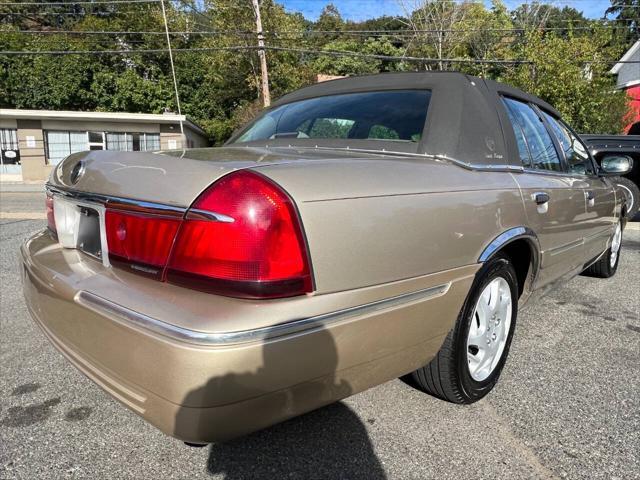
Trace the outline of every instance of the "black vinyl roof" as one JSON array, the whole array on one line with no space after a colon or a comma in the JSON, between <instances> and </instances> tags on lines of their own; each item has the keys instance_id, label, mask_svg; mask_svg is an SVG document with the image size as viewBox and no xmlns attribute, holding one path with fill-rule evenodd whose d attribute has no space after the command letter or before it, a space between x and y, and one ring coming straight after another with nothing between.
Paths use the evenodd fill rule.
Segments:
<instances>
[{"instance_id":1,"label":"black vinyl roof","mask_svg":"<svg viewBox=\"0 0 640 480\"><path fill-rule=\"evenodd\" d=\"M521 165L518 158L509 159L509 152L513 152L512 131L503 132L505 116L499 103L499 95L505 95L536 104L554 115L560 116L555 109L540 99L508 85L456 72L420 72L388 73L344 78L324 82L305 87L285 95L272 104L272 108L296 101L323 96L384 90L426 89L432 91L424 134L418 145L412 146L416 153L438 155L447 157L470 164L502 165L507 164ZM368 142L367 146L373 150L393 151L399 147L381 140ZM322 142L323 146L358 147L344 140L334 139L328 142ZM305 144L309 141L287 140L292 144ZM276 145L283 142L269 141Z\"/></svg>"}]
</instances>

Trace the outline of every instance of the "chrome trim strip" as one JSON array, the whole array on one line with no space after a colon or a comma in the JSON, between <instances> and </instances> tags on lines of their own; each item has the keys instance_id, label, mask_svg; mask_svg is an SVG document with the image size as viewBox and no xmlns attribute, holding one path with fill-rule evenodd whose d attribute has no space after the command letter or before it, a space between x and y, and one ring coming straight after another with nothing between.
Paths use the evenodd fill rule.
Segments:
<instances>
[{"instance_id":1,"label":"chrome trim strip","mask_svg":"<svg viewBox=\"0 0 640 480\"><path fill-rule=\"evenodd\" d=\"M188 210L185 218L188 219L203 220L207 220L226 223L234 223L235 219L226 215L204 210L193 208Z\"/></svg>"},{"instance_id":2,"label":"chrome trim strip","mask_svg":"<svg viewBox=\"0 0 640 480\"><path fill-rule=\"evenodd\" d=\"M166 337L176 340L203 346L223 346L247 343L295 334L325 327L357 316L375 313L382 310L396 307L418 301L425 300L445 295L451 286L451 282L444 284L413 292L321 315L295 320L277 325L246 330L215 333L200 332L173 325L127 308L87 291L79 291L74 298L75 302L101 315L128 326L140 327Z\"/></svg>"},{"instance_id":3,"label":"chrome trim strip","mask_svg":"<svg viewBox=\"0 0 640 480\"><path fill-rule=\"evenodd\" d=\"M69 190L65 188L46 184L46 190L52 194L56 194L80 202L86 202L97 203L114 208L120 208L135 212L149 214L183 218L187 213L186 218L190 218L220 222L231 223L235 221L233 218L220 213L174 206L152 202L107 195L84 192Z\"/></svg>"},{"instance_id":4,"label":"chrome trim strip","mask_svg":"<svg viewBox=\"0 0 640 480\"><path fill-rule=\"evenodd\" d=\"M421 158L430 158L449 162L470 170L481 171L501 171L510 172L510 171L523 172L523 166L504 164L490 164L472 163L466 162L443 155L426 153L417 153L389 150L383 148L378 150L374 149L370 149L345 147L303 146L293 145L289 144L286 148L302 149L314 149L316 150L358 152L384 156L401 156ZM277 146L271 147L265 144L264 148L285 148L284 146ZM252 148L248 146L246 148Z\"/></svg>"},{"instance_id":5,"label":"chrome trim strip","mask_svg":"<svg viewBox=\"0 0 640 480\"><path fill-rule=\"evenodd\" d=\"M442 155L427 155L437 159L446 161L462 167L469 170L478 171L521 172L525 169L521 166L505 164L493 164L487 163L485 164L465 162L457 159Z\"/></svg>"},{"instance_id":6,"label":"chrome trim strip","mask_svg":"<svg viewBox=\"0 0 640 480\"><path fill-rule=\"evenodd\" d=\"M160 214L172 216L183 216L187 209L183 207L178 207L152 202L132 199L114 196L85 192L69 190L65 188L46 184L47 191L80 201L100 203L106 206L127 208L142 213Z\"/></svg>"},{"instance_id":7,"label":"chrome trim strip","mask_svg":"<svg viewBox=\"0 0 640 480\"><path fill-rule=\"evenodd\" d=\"M575 173L560 171L555 171L526 167L528 168L523 168L522 172L530 174L539 175L568 178L577 178L581 179L590 178L596 178L599 176L595 174L585 174Z\"/></svg>"},{"instance_id":8,"label":"chrome trim strip","mask_svg":"<svg viewBox=\"0 0 640 480\"><path fill-rule=\"evenodd\" d=\"M483 251L479 258L479 262L485 262L497 251L505 245L515 239L521 237L532 238L538 240L534 232L526 227L520 226L509 229L492 240Z\"/></svg>"}]
</instances>

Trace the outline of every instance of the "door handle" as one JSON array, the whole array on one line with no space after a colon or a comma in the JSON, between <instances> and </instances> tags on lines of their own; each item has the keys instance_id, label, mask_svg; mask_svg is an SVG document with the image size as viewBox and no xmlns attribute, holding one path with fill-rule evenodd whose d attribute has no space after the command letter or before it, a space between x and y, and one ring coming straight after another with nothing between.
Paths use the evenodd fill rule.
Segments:
<instances>
[{"instance_id":1,"label":"door handle","mask_svg":"<svg viewBox=\"0 0 640 480\"><path fill-rule=\"evenodd\" d=\"M593 191L588 191L584 193L589 207L593 207L595 203L595 195Z\"/></svg>"},{"instance_id":2,"label":"door handle","mask_svg":"<svg viewBox=\"0 0 640 480\"><path fill-rule=\"evenodd\" d=\"M550 198L549 194L545 192L537 192L533 194L533 198L535 201L537 205L541 205L545 204L549 202Z\"/></svg>"}]
</instances>

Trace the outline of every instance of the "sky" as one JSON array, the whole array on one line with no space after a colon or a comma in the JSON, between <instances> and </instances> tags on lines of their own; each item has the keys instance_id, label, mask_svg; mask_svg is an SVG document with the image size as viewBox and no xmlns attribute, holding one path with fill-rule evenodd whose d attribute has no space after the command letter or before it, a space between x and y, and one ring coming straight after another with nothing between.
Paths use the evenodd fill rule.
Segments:
<instances>
[{"instance_id":1,"label":"sky","mask_svg":"<svg viewBox=\"0 0 640 480\"><path fill-rule=\"evenodd\" d=\"M287 10L303 13L305 17L311 20L316 19L326 4L331 3L337 6L344 18L355 21L378 17L384 15L394 15L403 14L398 0L278 0L278 3L284 4ZM544 3L550 3L561 8L568 5L580 11L588 18L602 18L605 10L611 3L607 0L550 0ZM516 0L503 0L510 10L525 2ZM415 4L416 0L404 0L407 5ZM491 2L484 0L488 7Z\"/></svg>"}]
</instances>

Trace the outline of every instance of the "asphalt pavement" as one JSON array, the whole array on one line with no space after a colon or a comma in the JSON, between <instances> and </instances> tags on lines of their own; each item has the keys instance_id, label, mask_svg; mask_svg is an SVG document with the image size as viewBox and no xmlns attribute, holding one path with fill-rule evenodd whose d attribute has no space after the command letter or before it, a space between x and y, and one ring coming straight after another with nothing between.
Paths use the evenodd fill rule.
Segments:
<instances>
[{"instance_id":1,"label":"asphalt pavement","mask_svg":"<svg viewBox=\"0 0 640 480\"><path fill-rule=\"evenodd\" d=\"M579 276L521 312L507 365L495 390L483 400L468 407L449 404L417 391L400 380L392 381L332 405L230 443L200 448L189 447L156 430L114 400L72 367L48 342L32 322L22 299L18 258L19 246L29 235L44 227L42 193L1 193L0 202L0 479L56 479L63 478L112 479L181 478L269 479L354 478L370 479L493 478L588 478L619 479L640 478L640 224L635 223L625 232L620 266L616 276L608 281Z\"/></svg>"}]
</instances>

